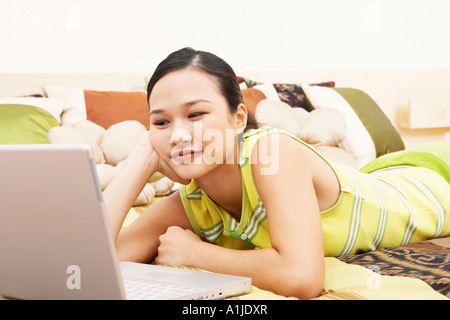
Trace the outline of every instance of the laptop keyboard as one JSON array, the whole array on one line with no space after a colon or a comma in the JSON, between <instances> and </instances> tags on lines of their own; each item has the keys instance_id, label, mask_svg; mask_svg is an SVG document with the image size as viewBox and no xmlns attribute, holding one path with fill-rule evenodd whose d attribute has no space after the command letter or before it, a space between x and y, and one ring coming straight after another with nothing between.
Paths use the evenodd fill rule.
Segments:
<instances>
[{"instance_id":1,"label":"laptop keyboard","mask_svg":"<svg viewBox=\"0 0 450 320\"><path fill-rule=\"evenodd\" d=\"M191 287L184 286L176 284L164 283L149 281L139 281L128 279L123 280L127 298L133 300L163 300L174 299L191 295L201 290L199 288Z\"/></svg>"}]
</instances>

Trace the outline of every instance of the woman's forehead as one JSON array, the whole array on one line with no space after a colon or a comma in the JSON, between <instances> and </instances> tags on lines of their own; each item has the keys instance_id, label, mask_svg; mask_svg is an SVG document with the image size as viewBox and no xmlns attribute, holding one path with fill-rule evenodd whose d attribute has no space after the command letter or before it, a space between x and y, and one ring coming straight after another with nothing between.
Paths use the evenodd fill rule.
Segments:
<instances>
[{"instance_id":1,"label":"woman's forehead","mask_svg":"<svg viewBox=\"0 0 450 320\"><path fill-rule=\"evenodd\" d=\"M211 76L205 72L192 68L186 68L169 73L162 77L155 85L150 96L149 101L150 108L161 108L164 104L177 102L184 104L187 102L202 99L213 102L218 99L224 99L212 76Z\"/></svg>"}]
</instances>

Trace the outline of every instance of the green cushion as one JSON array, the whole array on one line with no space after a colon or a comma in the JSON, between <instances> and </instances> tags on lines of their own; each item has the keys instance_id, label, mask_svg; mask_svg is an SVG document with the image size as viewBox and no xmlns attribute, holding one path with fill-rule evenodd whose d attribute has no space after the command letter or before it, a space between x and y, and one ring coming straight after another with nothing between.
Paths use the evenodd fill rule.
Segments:
<instances>
[{"instance_id":1,"label":"green cushion","mask_svg":"<svg viewBox=\"0 0 450 320\"><path fill-rule=\"evenodd\" d=\"M321 109L328 108L338 110L344 115L346 122L347 134L339 146L352 155L357 161L359 168L380 156L387 153L402 150L404 150L404 144L399 134L383 111L371 97L363 91L355 88L343 88L311 86L302 84L302 87L307 97L307 101L311 106L312 109Z\"/></svg>"},{"instance_id":2,"label":"green cushion","mask_svg":"<svg viewBox=\"0 0 450 320\"><path fill-rule=\"evenodd\" d=\"M48 131L52 128L59 125L58 121L48 112L40 108L28 105L12 104L0 104L0 144L27 144L46 143Z\"/></svg>"},{"instance_id":3,"label":"green cushion","mask_svg":"<svg viewBox=\"0 0 450 320\"><path fill-rule=\"evenodd\" d=\"M384 155L370 162L359 170L362 172L369 173L381 169L393 166L404 165L409 165L428 168L438 173L446 179L450 185L450 143L442 141L443 142L436 142L428 143L411 148L410 149L391 153Z\"/></svg>"},{"instance_id":4,"label":"green cushion","mask_svg":"<svg viewBox=\"0 0 450 320\"><path fill-rule=\"evenodd\" d=\"M388 118L374 100L362 90L351 88L329 88L338 92L348 103L353 109L369 133L374 143L377 157L392 152L406 149L400 136Z\"/></svg>"}]
</instances>

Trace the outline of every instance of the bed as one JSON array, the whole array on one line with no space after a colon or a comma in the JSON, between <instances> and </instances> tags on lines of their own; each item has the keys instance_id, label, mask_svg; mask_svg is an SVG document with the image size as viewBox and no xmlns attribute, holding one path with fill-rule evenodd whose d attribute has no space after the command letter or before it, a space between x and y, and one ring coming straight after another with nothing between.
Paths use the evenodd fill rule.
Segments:
<instances>
[{"instance_id":1,"label":"bed","mask_svg":"<svg viewBox=\"0 0 450 320\"><path fill-rule=\"evenodd\" d=\"M263 99L273 99L287 104L293 108L301 108L310 112L315 109L333 107L345 114L348 126L347 141L339 147L353 157L359 167L374 159L391 152L404 149L415 142L408 134L399 129L396 122L398 105L421 83L430 88L434 83L433 79L450 79L450 71L352 71L270 73L239 73L239 79L246 103L256 108ZM47 133L52 127L69 126L81 120L90 120L107 129L112 124L128 120L134 120L149 128L145 91L149 73L93 74L0 74L0 143L47 143ZM450 237L392 248L387 248L354 255L326 258L326 279L323 293L316 299L325 300L399 299L450 299ZM293 299L254 287L249 294L233 298L238 300L253 299ZM124 223L124 228L140 215L144 209L159 199L155 198L146 204L132 207ZM450 88L450 83L439 84Z\"/></svg>"},{"instance_id":2,"label":"bed","mask_svg":"<svg viewBox=\"0 0 450 320\"><path fill-rule=\"evenodd\" d=\"M326 276L324 288L321 295L313 300L450 300L450 236L402 246L381 249L369 252L345 256L325 258ZM254 286L252 291L245 295L232 298L234 300L298 300L294 297L281 296ZM125 228L144 211L147 206L139 206L131 209L124 224Z\"/></svg>"}]
</instances>

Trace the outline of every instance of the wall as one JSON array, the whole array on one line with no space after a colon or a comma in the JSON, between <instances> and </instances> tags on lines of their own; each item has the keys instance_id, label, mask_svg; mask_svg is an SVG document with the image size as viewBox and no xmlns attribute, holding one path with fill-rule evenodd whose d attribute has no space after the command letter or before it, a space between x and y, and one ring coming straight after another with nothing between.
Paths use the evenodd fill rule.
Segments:
<instances>
[{"instance_id":1,"label":"wall","mask_svg":"<svg viewBox=\"0 0 450 320\"><path fill-rule=\"evenodd\" d=\"M339 0L226 0L170 0L0 0L0 73L137 72L151 73L159 62L171 51L186 46L214 52L229 62L239 75L267 71L295 71L299 76L315 72L335 70L344 81L337 81L338 86L355 83L355 78L347 82L346 72L360 70L373 80L363 76L357 79L361 89L371 89L379 71L388 70L396 75L391 81L381 80L376 84L381 94L373 96L397 127L397 108L404 108L411 90L421 89L421 77L426 74L426 90L432 90L435 82L442 90L450 91L448 72L450 68L450 43L447 39L450 23L447 17L450 7L449 0ZM398 128L411 145L430 140L442 140L447 129L417 130ZM425 73L419 70L432 70Z\"/></svg>"},{"instance_id":2,"label":"wall","mask_svg":"<svg viewBox=\"0 0 450 320\"><path fill-rule=\"evenodd\" d=\"M246 71L380 69L397 69L450 68L450 42L446 40L446 34L450 28L450 20L446 18L450 8L449 0L339 0L269 0L188 0L169 1L157 0L0 0L0 72L136 72L153 70L158 62L170 52L186 45L214 52L223 57L237 70Z\"/></svg>"}]
</instances>

